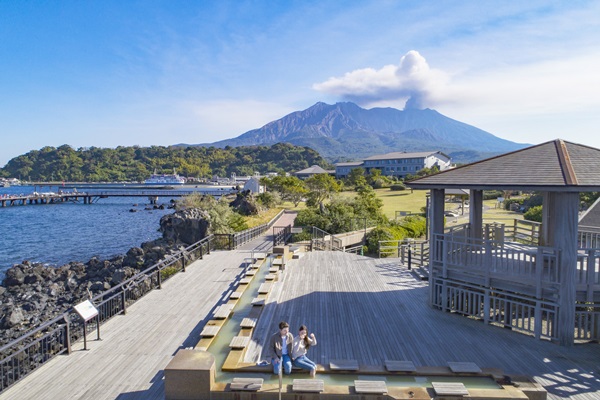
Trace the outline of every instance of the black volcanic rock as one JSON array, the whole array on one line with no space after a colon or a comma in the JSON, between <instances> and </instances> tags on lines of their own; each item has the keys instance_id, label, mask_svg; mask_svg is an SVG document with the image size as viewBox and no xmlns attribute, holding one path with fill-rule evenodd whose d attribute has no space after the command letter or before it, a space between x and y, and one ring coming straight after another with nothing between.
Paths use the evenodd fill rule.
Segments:
<instances>
[{"instance_id":1,"label":"black volcanic rock","mask_svg":"<svg viewBox=\"0 0 600 400\"><path fill-rule=\"evenodd\" d=\"M346 102L330 105L320 102L305 110L291 113L258 129L252 130L232 139L200 145L222 147L228 146L267 145L283 142L312 148L328 159L334 161L345 159L359 159L376 154L382 154L395 151L429 151L440 150L452 156L456 151L458 162L472 161L496 154L519 149L528 146L499 138L483 130L447 117L434 110L428 109L421 110L415 109L400 110L392 108L382 108L364 109L353 103Z\"/></svg>"}]
</instances>

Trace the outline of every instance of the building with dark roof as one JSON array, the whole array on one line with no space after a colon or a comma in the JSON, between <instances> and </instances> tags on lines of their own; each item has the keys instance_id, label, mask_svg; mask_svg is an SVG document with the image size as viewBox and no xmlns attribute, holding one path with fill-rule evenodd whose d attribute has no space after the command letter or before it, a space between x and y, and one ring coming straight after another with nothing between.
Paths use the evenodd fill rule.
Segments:
<instances>
[{"instance_id":1,"label":"building with dark roof","mask_svg":"<svg viewBox=\"0 0 600 400\"><path fill-rule=\"evenodd\" d=\"M411 181L406 184L414 190L431 190L431 205L429 210L430 260L429 266L430 300L432 306L483 319L487 323L498 323L510 328L529 332L536 337L557 340L563 345L571 345L577 340L600 340L600 248L583 248L578 238L584 233L578 227L579 192L600 192L600 149L558 139ZM532 247L515 238L511 243L501 235L496 237L484 236L489 229L483 226L483 190L511 190L538 191L543 194L543 220L538 243ZM452 188L468 189L470 193L469 223L462 229L447 234L444 230L444 190Z\"/></svg>"},{"instance_id":2,"label":"building with dark roof","mask_svg":"<svg viewBox=\"0 0 600 400\"><path fill-rule=\"evenodd\" d=\"M311 167L295 172L294 175L300 179L306 179L314 175L319 174L327 174L334 175L336 171L330 170L326 170L316 165L311 166Z\"/></svg>"}]
</instances>

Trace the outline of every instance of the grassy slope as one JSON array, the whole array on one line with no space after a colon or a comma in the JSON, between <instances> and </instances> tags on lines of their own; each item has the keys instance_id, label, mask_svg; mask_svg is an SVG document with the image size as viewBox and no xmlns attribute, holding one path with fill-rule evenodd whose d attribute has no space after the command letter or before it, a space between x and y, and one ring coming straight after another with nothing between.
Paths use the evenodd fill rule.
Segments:
<instances>
[{"instance_id":1,"label":"grassy slope","mask_svg":"<svg viewBox=\"0 0 600 400\"><path fill-rule=\"evenodd\" d=\"M399 191L392 191L388 189L375 189L377 195L383 202L383 211L386 216L393 220L395 216L396 211L408 211L414 213L421 213L421 208L426 206L426 195L427 191L415 190L411 193L411 190ZM512 225L514 219L523 219L523 214L509 211L499 208L495 208L496 200L486 200L484 203L484 211L483 215L484 223L489 222L498 222ZM292 203L286 202L281 207L264 212L260 215L247 218L248 226L253 227L270 221L281 209L298 210L305 208L304 203L300 203L298 207L294 207ZM468 222L468 208L465 213L458 218L447 218L447 225L450 226ZM460 203L447 202L444 207L448 210L456 209ZM338 195L352 198L356 196L356 193L352 191L344 191Z\"/></svg>"}]
</instances>

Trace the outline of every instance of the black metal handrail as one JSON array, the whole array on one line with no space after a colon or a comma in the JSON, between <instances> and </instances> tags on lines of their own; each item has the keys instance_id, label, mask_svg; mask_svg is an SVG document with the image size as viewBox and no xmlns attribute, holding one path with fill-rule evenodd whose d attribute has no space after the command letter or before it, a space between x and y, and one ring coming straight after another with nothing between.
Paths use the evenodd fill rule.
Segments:
<instances>
[{"instance_id":1,"label":"black metal handrail","mask_svg":"<svg viewBox=\"0 0 600 400\"><path fill-rule=\"evenodd\" d=\"M71 352L71 342L82 336L84 325L72 306L62 314L20 337L1 347L0 354L0 392L13 384L43 364L57 355ZM91 301L97 308L99 313L98 317L85 324L87 332L96 329L98 324L102 324L118 314L126 314L127 306L154 289L160 289L163 281L180 271L185 271L186 266L197 259L202 259L204 254L210 254L214 237L210 235L180 251L151 266L112 288L93 297Z\"/></svg>"}]
</instances>

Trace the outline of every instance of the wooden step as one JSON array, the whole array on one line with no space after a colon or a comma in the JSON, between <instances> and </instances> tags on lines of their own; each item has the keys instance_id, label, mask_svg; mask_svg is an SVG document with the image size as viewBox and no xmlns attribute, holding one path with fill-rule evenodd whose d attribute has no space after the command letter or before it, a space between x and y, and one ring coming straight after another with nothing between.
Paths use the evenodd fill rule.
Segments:
<instances>
[{"instance_id":1,"label":"wooden step","mask_svg":"<svg viewBox=\"0 0 600 400\"><path fill-rule=\"evenodd\" d=\"M266 299L257 297L253 299L251 303L254 306L258 306L256 307L264 306L265 304L265 300Z\"/></svg>"},{"instance_id":2,"label":"wooden step","mask_svg":"<svg viewBox=\"0 0 600 400\"><path fill-rule=\"evenodd\" d=\"M269 283L265 283L261 284L258 290L258 293L261 294L268 294L271 289L272 284L270 281Z\"/></svg>"},{"instance_id":3,"label":"wooden step","mask_svg":"<svg viewBox=\"0 0 600 400\"><path fill-rule=\"evenodd\" d=\"M391 372L412 372L416 371L416 367L412 361L394 360L386 360L385 363L386 369Z\"/></svg>"},{"instance_id":4,"label":"wooden step","mask_svg":"<svg viewBox=\"0 0 600 400\"><path fill-rule=\"evenodd\" d=\"M432 382L432 386L437 394L435 395L444 396L468 396L469 394L466 388L463 383L453 382Z\"/></svg>"},{"instance_id":5,"label":"wooden step","mask_svg":"<svg viewBox=\"0 0 600 400\"><path fill-rule=\"evenodd\" d=\"M324 391L324 381L319 379L294 379L292 388L294 392L320 393Z\"/></svg>"},{"instance_id":6,"label":"wooden step","mask_svg":"<svg viewBox=\"0 0 600 400\"><path fill-rule=\"evenodd\" d=\"M361 394L384 394L388 392L387 387L385 381L379 381L359 380L355 380L354 383L356 393Z\"/></svg>"},{"instance_id":7,"label":"wooden step","mask_svg":"<svg viewBox=\"0 0 600 400\"><path fill-rule=\"evenodd\" d=\"M208 325L203 328L203 329L200 335L202 337L212 337L216 336L219 331L221 327L216 325Z\"/></svg>"},{"instance_id":8,"label":"wooden step","mask_svg":"<svg viewBox=\"0 0 600 400\"><path fill-rule=\"evenodd\" d=\"M236 300L240 298L242 294L242 292L236 291L230 294L229 299L234 300Z\"/></svg>"},{"instance_id":9,"label":"wooden step","mask_svg":"<svg viewBox=\"0 0 600 400\"><path fill-rule=\"evenodd\" d=\"M249 344L250 338L249 336L237 336L233 338L232 337L231 343L230 341L229 347L235 349L240 349L244 348Z\"/></svg>"},{"instance_id":10,"label":"wooden step","mask_svg":"<svg viewBox=\"0 0 600 400\"><path fill-rule=\"evenodd\" d=\"M228 318L231 313L234 306L235 305L227 304L223 304L216 309L214 313L214 318L217 319L224 319Z\"/></svg>"},{"instance_id":11,"label":"wooden step","mask_svg":"<svg viewBox=\"0 0 600 400\"><path fill-rule=\"evenodd\" d=\"M333 370L338 370L355 371L359 370L358 360L331 360L330 363L330 369Z\"/></svg>"},{"instance_id":12,"label":"wooden step","mask_svg":"<svg viewBox=\"0 0 600 400\"><path fill-rule=\"evenodd\" d=\"M241 321L240 326L242 328L253 328L255 327L257 322L257 318L252 318L246 317L248 318L245 318Z\"/></svg>"},{"instance_id":13,"label":"wooden step","mask_svg":"<svg viewBox=\"0 0 600 400\"><path fill-rule=\"evenodd\" d=\"M264 382L263 378L233 378L232 382L230 385L230 389L236 391L257 391L262 389L263 382Z\"/></svg>"}]
</instances>

